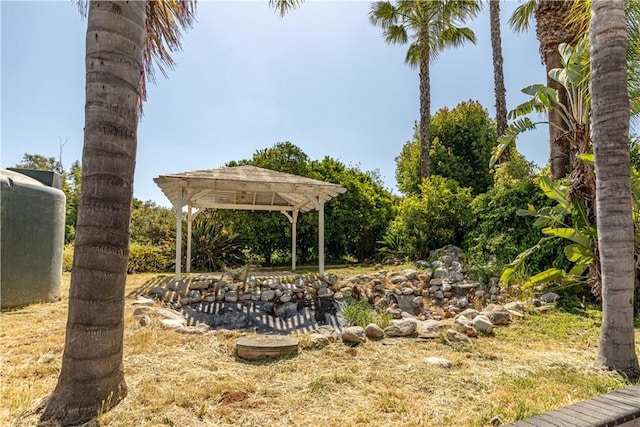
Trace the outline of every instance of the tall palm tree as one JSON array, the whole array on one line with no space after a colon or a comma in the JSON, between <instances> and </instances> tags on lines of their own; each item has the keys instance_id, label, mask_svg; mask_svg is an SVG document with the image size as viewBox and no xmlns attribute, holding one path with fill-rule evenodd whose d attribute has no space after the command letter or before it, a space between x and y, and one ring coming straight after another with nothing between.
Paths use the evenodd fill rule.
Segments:
<instances>
[{"instance_id":1,"label":"tall palm tree","mask_svg":"<svg viewBox=\"0 0 640 427\"><path fill-rule=\"evenodd\" d=\"M591 47L592 127L596 174L596 198L598 241L600 255L602 283L603 316L596 363L597 366L625 372L637 378L640 371L635 351L633 313L633 299L635 270L634 259L634 227L632 219L632 200L630 174L628 137L630 112L628 92L626 55L628 34L625 19L624 0L593 0L592 5L592 16L590 33Z\"/></svg>"},{"instance_id":2,"label":"tall palm tree","mask_svg":"<svg viewBox=\"0 0 640 427\"><path fill-rule=\"evenodd\" d=\"M504 81L503 60L501 44L500 15L500 0L489 0L490 29L494 75L494 88L496 112L497 132L498 137L504 135L507 128L507 120L506 91ZM504 162L509 160L509 150L505 150L499 161Z\"/></svg>"},{"instance_id":3,"label":"tall palm tree","mask_svg":"<svg viewBox=\"0 0 640 427\"><path fill-rule=\"evenodd\" d=\"M181 29L190 27L195 20L195 0L90 1L80 1L80 10L88 15L86 43L86 92L82 182L69 301L69 310L62 367L56 388L48 401L41 420L58 422L64 425L80 424L113 407L127 395L127 387L123 372L124 294L129 246L129 229L137 139L137 126L146 92L145 86L147 78L153 79L153 63L166 75L165 67L171 68L175 65L170 54L180 48ZM282 13L298 5L300 0L270 0L269 4Z\"/></svg>"},{"instance_id":4,"label":"tall palm tree","mask_svg":"<svg viewBox=\"0 0 640 427\"><path fill-rule=\"evenodd\" d=\"M446 47L458 47L468 40L475 44L475 36L472 30L460 25L478 14L480 7L477 1L464 0L419 1L413 0L396 0L395 2L383 1L372 3L369 14L371 23L381 28L386 42L392 44L405 44L410 42L405 61L410 67L419 67L420 85L420 111L421 175L422 179L430 177L430 160L429 156L430 142L430 77L429 66Z\"/></svg>"},{"instance_id":5,"label":"tall palm tree","mask_svg":"<svg viewBox=\"0 0 640 427\"><path fill-rule=\"evenodd\" d=\"M574 0L528 0L516 9L509 21L509 25L516 31L523 31L528 29L531 18L535 16L536 24L536 35L540 45L540 53L547 72L547 86L557 89L560 103L568 108L566 93L559 83L548 76L549 71L561 67L561 57L558 51L558 46L563 43L573 44L579 38L579 28L570 19L570 11ZM569 141L565 137L566 128L561 118L553 111L549 111L550 162L552 175L556 178L563 178L570 170L571 158Z\"/></svg>"},{"instance_id":6,"label":"tall palm tree","mask_svg":"<svg viewBox=\"0 0 640 427\"><path fill-rule=\"evenodd\" d=\"M123 369L124 294L129 246L129 230L139 114L144 91L145 75L149 75L152 57L172 67L169 52L179 47L180 27L189 27L194 19L195 1L96 1L89 1L86 43L86 92L82 182L69 301L69 310L62 366L57 385L46 406L41 420L55 420L65 425L79 424L114 406L126 396L127 390ZM86 11L86 2L80 8Z\"/></svg>"}]
</instances>

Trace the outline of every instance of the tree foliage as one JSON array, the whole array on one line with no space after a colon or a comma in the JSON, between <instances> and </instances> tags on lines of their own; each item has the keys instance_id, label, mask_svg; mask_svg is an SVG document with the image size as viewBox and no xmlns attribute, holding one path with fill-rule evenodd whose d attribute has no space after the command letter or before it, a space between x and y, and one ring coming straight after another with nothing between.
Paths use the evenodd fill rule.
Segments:
<instances>
[{"instance_id":1,"label":"tree foliage","mask_svg":"<svg viewBox=\"0 0 640 427\"><path fill-rule=\"evenodd\" d=\"M420 187L421 196L408 196L400 202L397 215L390 226L385 237L385 241L398 241L399 253L411 259L423 259L427 257L430 251L448 244L461 246L463 241L465 225L469 218L472 197L469 188L463 188L454 180L434 175L429 179L424 180Z\"/></svg>"},{"instance_id":2,"label":"tree foliage","mask_svg":"<svg viewBox=\"0 0 640 427\"><path fill-rule=\"evenodd\" d=\"M340 260L346 257L353 257L361 260L375 256L376 245L392 216L393 197L383 186L379 177L374 173L361 171L358 167L346 166L338 160L327 157L321 160L311 160L301 149L290 142L280 142L269 148L256 151L251 159L228 162L228 166L250 165L339 184L346 188L347 192L336 197L325 205L325 235L326 257L333 260ZM252 251L264 258L265 263L270 264L276 254L280 261L290 262L291 234L291 224L285 216L275 212L228 212L221 212L230 230L246 238ZM297 228L297 255L300 262L305 263L317 257L318 251L318 212L314 210L298 215Z\"/></svg>"},{"instance_id":3,"label":"tree foliage","mask_svg":"<svg viewBox=\"0 0 640 427\"><path fill-rule=\"evenodd\" d=\"M477 101L460 102L454 109L442 108L431 118L431 129L432 143L430 152L433 174L456 180L460 186L471 188L473 194L484 193L491 185L493 180L488 164L497 139L495 122L491 119L486 109ZM396 177L400 191L407 195L418 194L421 181L420 176L419 143L417 136L419 132L416 125L413 139L404 145L400 154L396 159Z\"/></svg>"}]
</instances>

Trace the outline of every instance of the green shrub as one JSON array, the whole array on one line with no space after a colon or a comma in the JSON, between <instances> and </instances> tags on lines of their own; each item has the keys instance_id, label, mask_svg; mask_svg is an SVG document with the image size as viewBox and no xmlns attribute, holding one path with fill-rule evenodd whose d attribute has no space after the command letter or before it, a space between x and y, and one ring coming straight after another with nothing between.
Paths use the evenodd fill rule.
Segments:
<instances>
[{"instance_id":1,"label":"green shrub","mask_svg":"<svg viewBox=\"0 0 640 427\"><path fill-rule=\"evenodd\" d=\"M173 264L173 249L168 247L164 249L151 245L143 245L132 243L130 249L127 270L128 274L147 272L163 272L168 270ZM72 271L74 250L74 245L71 243L65 245L63 251L63 271L68 272Z\"/></svg>"},{"instance_id":2,"label":"green shrub","mask_svg":"<svg viewBox=\"0 0 640 427\"><path fill-rule=\"evenodd\" d=\"M471 217L467 223L463 248L467 256L469 264L478 265L491 262L496 266L501 267L509 263L519 254L526 249L538 243L542 235L539 229L533 226L533 218L515 215L519 209L525 209L530 205L537 207L548 206L550 201L539 187L530 180L523 180L494 187L489 192L477 196L473 201L471 207ZM530 258L527 269L532 272L542 271L551 266L561 268L566 264L562 245L555 242L546 242L541 250Z\"/></svg>"},{"instance_id":3,"label":"green shrub","mask_svg":"<svg viewBox=\"0 0 640 427\"><path fill-rule=\"evenodd\" d=\"M72 269L73 262L74 246L72 243L67 243L69 244L64 245L63 252L63 267L62 267L64 272L70 272Z\"/></svg>"},{"instance_id":4,"label":"green shrub","mask_svg":"<svg viewBox=\"0 0 640 427\"><path fill-rule=\"evenodd\" d=\"M461 188L456 181L438 176L433 176L420 184L421 196L409 196L402 201L398 209L398 215L391 224L387 234L399 240L400 251L403 255L412 259L423 259L427 257L430 251L449 244L461 246L464 235L464 225L469 217L472 198L468 188Z\"/></svg>"},{"instance_id":5,"label":"green shrub","mask_svg":"<svg viewBox=\"0 0 640 427\"><path fill-rule=\"evenodd\" d=\"M392 324L392 319L391 315L379 309L373 309L367 300L358 300L351 298L345 298L344 300L343 315L354 325L365 327L371 323L373 323L384 329Z\"/></svg>"},{"instance_id":6,"label":"green shrub","mask_svg":"<svg viewBox=\"0 0 640 427\"><path fill-rule=\"evenodd\" d=\"M167 271L171 265L173 260L170 254L166 251L151 245L134 244L130 245L129 257L127 271L129 274L145 272L160 272Z\"/></svg>"}]
</instances>

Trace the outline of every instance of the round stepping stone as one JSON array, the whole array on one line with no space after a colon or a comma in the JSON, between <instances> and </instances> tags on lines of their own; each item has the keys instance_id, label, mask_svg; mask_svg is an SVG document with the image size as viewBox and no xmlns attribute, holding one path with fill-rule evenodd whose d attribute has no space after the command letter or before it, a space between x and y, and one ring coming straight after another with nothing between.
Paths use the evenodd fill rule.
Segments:
<instances>
[{"instance_id":1,"label":"round stepping stone","mask_svg":"<svg viewBox=\"0 0 640 427\"><path fill-rule=\"evenodd\" d=\"M236 342L236 353L240 358L248 360L259 360L297 354L298 348L299 340L288 336L257 336L253 337L245 337L239 338Z\"/></svg>"}]
</instances>

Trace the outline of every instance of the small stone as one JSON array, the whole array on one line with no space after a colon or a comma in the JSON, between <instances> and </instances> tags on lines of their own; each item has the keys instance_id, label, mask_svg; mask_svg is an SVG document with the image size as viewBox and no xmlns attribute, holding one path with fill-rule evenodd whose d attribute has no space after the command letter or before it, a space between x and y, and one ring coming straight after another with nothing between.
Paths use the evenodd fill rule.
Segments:
<instances>
[{"instance_id":1,"label":"small stone","mask_svg":"<svg viewBox=\"0 0 640 427\"><path fill-rule=\"evenodd\" d=\"M334 285L338 282L338 278L335 274L331 273L330 273L325 276L325 279L329 285L333 286Z\"/></svg>"},{"instance_id":2,"label":"small stone","mask_svg":"<svg viewBox=\"0 0 640 427\"><path fill-rule=\"evenodd\" d=\"M325 286L323 286L318 289L318 297L321 298L329 298L333 296L334 294L334 292L330 289Z\"/></svg>"},{"instance_id":3,"label":"small stone","mask_svg":"<svg viewBox=\"0 0 640 427\"><path fill-rule=\"evenodd\" d=\"M160 326L164 329L175 329L177 328L186 326L186 321L181 321L177 319L161 319L160 324Z\"/></svg>"},{"instance_id":4,"label":"small stone","mask_svg":"<svg viewBox=\"0 0 640 427\"><path fill-rule=\"evenodd\" d=\"M205 303L206 302L214 302L216 299L214 295L210 295L204 298Z\"/></svg>"},{"instance_id":5,"label":"small stone","mask_svg":"<svg viewBox=\"0 0 640 427\"><path fill-rule=\"evenodd\" d=\"M324 347L329 344L330 344L330 341L328 337L322 334L318 333L311 333L309 336L309 347L313 349L319 349Z\"/></svg>"},{"instance_id":6,"label":"small stone","mask_svg":"<svg viewBox=\"0 0 640 427\"><path fill-rule=\"evenodd\" d=\"M445 292L451 292L452 290L452 285L450 283L446 282L445 281L442 285L442 291Z\"/></svg>"},{"instance_id":7,"label":"small stone","mask_svg":"<svg viewBox=\"0 0 640 427\"><path fill-rule=\"evenodd\" d=\"M185 297L181 298L180 301L179 301L181 305L188 305L191 301L192 300L188 297Z\"/></svg>"},{"instance_id":8,"label":"small stone","mask_svg":"<svg viewBox=\"0 0 640 427\"><path fill-rule=\"evenodd\" d=\"M442 291L439 290L434 293L434 298L439 299L444 299L444 295Z\"/></svg>"},{"instance_id":9,"label":"small stone","mask_svg":"<svg viewBox=\"0 0 640 427\"><path fill-rule=\"evenodd\" d=\"M372 339L378 339L383 337L384 336L384 332L382 328L380 328L377 324L371 323L369 324L368 324L364 330L365 334L366 337Z\"/></svg>"},{"instance_id":10,"label":"small stone","mask_svg":"<svg viewBox=\"0 0 640 427\"><path fill-rule=\"evenodd\" d=\"M189 285L189 289L194 290L203 290L208 288L213 284L209 281L199 281L192 283Z\"/></svg>"},{"instance_id":11,"label":"small stone","mask_svg":"<svg viewBox=\"0 0 640 427\"><path fill-rule=\"evenodd\" d=\"M468 308L466 309L459 314L462 316L464 316L470 319L472 319L479 315L480 314L477 310L470 308Z\"/></svg>"},{"instance_id":12,"label":"small stone","mask_svg":"<svg viewBox=\"0 0 640 427\"><path fill-rule=\"evenodd\" d=\"M388 327L384 329L384 334L389 337L401 337L413 335L417 329L417 324L415 320L404 320Z\"/></svg>"},{"instance_id":13,"label":"small stone","mask_svg":"<svg viewBox=\"0 0 640 427\"><path fill-rule=\"evenodd\" d=\"M225 293L225 302L237 302L238 298L238 294L237 291L230 291Z\"/></svg>"},{"instance_id":14,"label":"small stone","mask_svg":"<svg viewBox=\"0 0 640 427\"><path fill-rule=\"evenodd\" d=\"M418 273L416 270L412 269L405 269L403 273L407 280L413 280L417 278Z\"/></svg>"},{"instance_id":15,"label":"small stone","mask_svg":"<svg viewBox=\"0 0 640 427\"><path fill-rule=\"evenodd\" d=\"M414 298L413 299L411 303L414 308L420 308L422 307L424 298L422 296L418 296Z\"/></svg>"},{"instance_id":16,"label":"small stone","mask_svg":"<svg viewBox=\"0 0 640 427\"><path fill-rule=\"evenodd\" d=\"M458 331L468 336L473 337L477 336L477 332L473 325L471 320L464 316L459 315L455 318L453 327Z\"/></svg>"},{"instance_id":17,"label":"small stone","mask_svg":"<svg viewBox=\"0 0 640 427\"><path fill-rule=\"evenodd\" d=\"M464 309L465 308L469 305L469 302L467 298L465 297L460 297L462 298L458 298L458 300L457 304L459 307Z\"/></svg>"},{"instance_id":18,"label":"small stone","mask_svg":"<svg viewBox=\"0 0 640 427\"><path fill-rule=\"evenodd\" d=\"M201 297L201 293L197 290L189 290L187 294L187 297L192 298L197 298Z\"/></svg>"},{"instance_id":19,"label":"small stone","mask_svg":"<svg viewBox=\"0 0 640 427\"><path fill-rule=\"evenodd\" d=\"M399 308L389 307L390 308L387 308L386 312L391 315L394 319L401 319L402 317L402 312Z\"/></svg>"},{"instance_id":20,"label":"small stone","mask_svg":"<svg viewBox=\"0 0 640 427\"><path fill-rule=\"evenodd\" d=\"M434 271L433 276L436 279L441 279L445 278L449 276L449 273L447 269L442 267L439 267Z\"/></svg>"},{"instance_id":21,"label":"small stone","mask_svg":"<svg viewBox=\"0 0 640 427\"><path fill-rule=\"evenodd\" d=\"M542 306L542 302L538 299L533 299L532 303L534 307L540 307Z\"/></svg>"},{"instance_id":22,"label":"small stone","mask_svg":"<svg viewBox=\"0 0 640 427\"><path fill-rule=\"evenodd\" d=\"M544 294L539 298L541 302L548 303L552 303L560 299L560 295L557 294L552 292L549 292Z\"/></svg>"},{"instance_id":23,"label":"small stone","mask_svg":"<svg viewBox=\"0 0 640 427\"><path fill-rule=\"evenodd\" d=\"M493 334L493 325L490 320L485 315L479 315L473 318L472 323L473 327L479 332L489 335Z\"/></svg>"},{"instance_id":24,"label":"small stone","mask_svg":"<svg viewBox=\"0 0 640 427\"><path fill-rule=\"evenodd\" d=\"M149 295L153 297L159 298L163 297L165 293L168 290L164 287L160 286L155 286L149 291Z\"/></svg>"},{"instance_id":25,"label":"small stone","mask_svg":"<svg viewBox=\"0 0 640 427\"><path fill-rule=\"evenodd\" d=\"M476 291L475 294L474 294L476 298L484 298L485 294L485 291L483 290L480 290Z\"/></svg>"},{"instance_id":26,"label":"small stone","mask_svg":"<svg viewBox=\"0 0 640 427\"><path fill-rule=\"evenodd\" d=\"M414 290L413 289L409 287L406 287L402 289L402 294L405 295L412 295L414 294Z\"/></svg>"},{"instance_id":27,"label":"small stone","mask_svg":"<svg viewBox=\"0 0 640 427\"><path fill-rule=\"evenodd\" d=\"M356 343L356 344L360 343L365 342L366 338L364 329L360 326L352 326L344 329L341 335L343 342L350 343Z\"/></svg>"},{"instance_id":28,"label":"small stone","mask_svg":"<svg viewBox=\"0 0 640 427\"><path fill-rule=\"evenodd\" d=\"M151 306L155 303L153 299L144 297L140 296L142 297L138 297L135 301L133 301L132 305L137 306Z\"/></svg>"},{"instance_id":29,"label":"small stone","mask_svg":"<svg viewBox=\"0 0 640 427\"><path fill-rule=\"evenodd\" d=\"M520 301L517 301L513 302L505 303L504 308L510 311L514 310L517 311L524 312L526 308L524 303Z\"/></svg>"},{"instance_id":30,"label":"small stone","mask_svg":"<svg viewBox=\"0 0 640 427\"><path fill-rule=\"evenodd\" d=\"M448 369L452 367L452 362L444 358L436 357L428 357L424 359L423 358L423 362L429 365L443 368Z\"/></svg>"},{"instance_id":31,"label":"small stone","mask_svg":"<svg viewBox=\"0 0 640 427\"><path fill-rule=\"evenodd\" d=\"M407 278L405 276L401 275L396 275L391 278L390 281L393 284L399 284L407 281Z\"/></svg>"},{"instance_id":32,"label":"small stone","mask_svg":"<svg viewBox=\"0 0 640 427\"><path fill-rule=\"evenodd\" d=\"M150 321L151 321L149 317L145 315L144 316L140 316L138 319L139 323L141 326L145 326L149 325Z\"/></svg>"},{"instance_id":33,"label":"small stone","mask_svg":"<svg viewBox=\"0 0 640 427\"><path fill-rule=\"evenodd\" d=\"M448 329L446 333L446 340L450 343L458 342L462 342L467 344L471 344L471 341L469 337L463 334L452 329Z\"/></svg>"},{"instance_id":34,"label":"small stone","mask_svg":"<svg viewBox=\"0 0 640 427\"><path fill-rule=\"evenodd\" d=\"M510 321L510 317L508 312L500 311L496 311L489 313L487 316L493 325L508 325Z\"/></svg>"},{"instance_id":35,"label":"small stone","mask_svg":"<svg viewBox=\"0 0 640 427\"><path fill-rule=\"evenodd\" d=\"M292 297L291 294L284 294L280 297L280 301L284 303L291 301Z\"/></svg>"},{"instance_id":36,"label":"small stone","mask_svg":"<svg viewBox=\"0 0 640 427\"><path fill-rule=\"evenodd\" d=\"M340 333L333 327L329 325L322 325L317 328L314 332L325 336L331 341L337 341L340 337Z\"/></svg>"},{"instance_id":37,"label":"small stone","mask_svg":"<svg viewBox=\"0 0 640 427\"><path fill-rule=\"evenodd\" d=\"M275 291L271 290L267 290L262 293L261 298L262 301L270 301L274 299L275 297Z\"/></svg>"}]
</instances>

